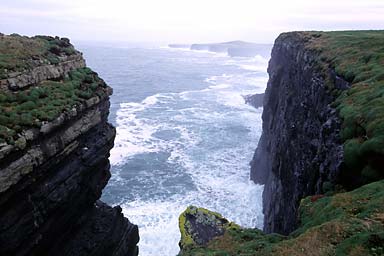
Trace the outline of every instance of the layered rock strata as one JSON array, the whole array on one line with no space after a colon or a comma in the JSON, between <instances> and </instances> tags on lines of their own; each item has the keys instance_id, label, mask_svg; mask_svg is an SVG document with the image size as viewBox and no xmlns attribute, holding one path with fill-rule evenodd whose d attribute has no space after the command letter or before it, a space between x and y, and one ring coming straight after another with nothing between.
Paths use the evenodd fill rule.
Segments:
<instances>
[{"instance_id":1,"label":"layered rock strata","mask_svg":"<svg viewBox=\"0 0 384 256\"><path fill-rule=\"evenodd\" d=\"M0 255L138 255L138 228L124 217L119 206L113 208L98 200L110 177L109 151L114 145L115 129L108 121L110 101L109 97L113 91L99 78L99 87L96 94L76 105L69 111L64 111L52 121L42 123L40 127L25 129L18 135L19 139L13 144L2 143L0 150ZM85 66L85 61L78 52L71 57L60 56L62 61L56 64L41 64L18 74L11 74L5 80L9 89L15 94L24 87L37 86L47 80L59 80L65 78L69 72Z\"/></svg>"}]
</instances>

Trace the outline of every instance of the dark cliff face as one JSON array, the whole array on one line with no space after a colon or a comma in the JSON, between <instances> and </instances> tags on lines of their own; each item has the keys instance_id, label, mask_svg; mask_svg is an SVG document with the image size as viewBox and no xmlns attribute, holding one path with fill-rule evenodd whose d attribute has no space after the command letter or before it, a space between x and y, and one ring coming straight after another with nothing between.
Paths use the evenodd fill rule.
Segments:
<instances>
[{"instance_id":1,"label":"dark cliff face","mask_svg":"<svg viewBox=\"0 0 384 256\"><path fill-rule=\"evenodd\" d=\"M295 33L288 33L280 36L276 41L272 51L272 57L269 64L268 72L270 77L265 94L263 116L263 132L251 164L251 179L257 183L265 184L263 195L264 231L287 234L294 230L297 225L297 213L300 199L308 195L322 193L324 187L335 182L338 178L340 166L343 161L343 148L339 137L340 123L336 111L330 105L334 99L328 92L325 83L326 78L333 80L340 80L331 72L324 74L317 63L318 55L306 48L304 39ZM345 87L345 83L340 81L338 83Z\"/></svg>"},{"instance_id":2,"label":"dark cliff face","mask_svg":"<svg viewBox=\"0 0 384 256\"><path fill-rule=\"evenodd\" d=\"M220 223L207 226L195 224L207 223L189 221L191 215L203 216L190 207L180 216L179 224L182 237L180 244L181 255L320 255L325 253L331 255L384 255L384 222L382 217L384 210L383 150L384 104L382 65L384 61L384 31L354 31L316 32L298 32L282 34L276 41L268 70L270 77L264 100L263 133L252 162L251 179L258 183L265 184L263 199L266 234L256 229L248 229L231 224L223 234L218 233L214 238L205 235L216 228L223 228ZM208 212L204 210L205 218L211 220L218 214ZM209 238L204 244L196 243L202 238ZM290 234L285 236L271 232Z\"/></svg>"},{"instance_id":3,"label":"dark cliff face","mask_svg":"<svg viewBox=\"0 0 384 256\"><path fill-rule=\"evenodd\" d=\"M0 254L7 255L137 255L138 232L137 226L132 224L122 215L119 207L112 208L98 201L102 190L110 179L109 151L113 146L115 130L107 121L109 105L109 99L105 99L98 104L87 110L55 131L43 138L38 137L24 154L38 158L27 160L33 162L32 171L22 176L20 180L0 195L1 214ZM22 157L22 152L16 152L1 161L1 171L12 168L16 171L12 165ZM85 132L77 135L74 140L65 144L66 138L81 130ZM28 163L18 163L26 168ZM91 119L84 118L88 113ZM89 124L95 124L87 130ZM52 148L57 152L53 155ZM77 125L79 130L73 129Z\"/></svg>"},{"instance_id":4,"label":"dark cliff face","mask_svg":"<svg viewBox=\"0 0 384 256\"><path fill-rule=\"evenodd\" d=\"M112 91L103 81L97 95L73 107L71 111L63 113L53 121L43 123L42 127L25 130L20 134L24 145L2 145L0 159L0 255L138 255L137 245L139 239L137 226L130 223L123 215L119 206L113 208L98 200L110 177L109 151L114 146L115 128L107 122L109 111L109 96ZM48 68L50 70L57 68L54 78L59 79L70 70L85 66L84 61L81 57L79 62L65 69L60 69L60 63ZM50 78L50 74L41 68L42 75L34 76L33 80L24 79L23 87L33 86ZM30 72L34 72L40 67L36 67ZM21 81L15 81L19 86Z\"/></svg>"}]
</instances>

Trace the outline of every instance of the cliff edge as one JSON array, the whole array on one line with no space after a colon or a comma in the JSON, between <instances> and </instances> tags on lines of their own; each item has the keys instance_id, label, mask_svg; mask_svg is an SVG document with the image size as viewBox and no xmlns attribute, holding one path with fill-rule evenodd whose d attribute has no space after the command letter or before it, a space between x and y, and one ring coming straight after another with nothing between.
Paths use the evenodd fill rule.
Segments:
<instances>
[{"instance_id":1,"label":"cliff edge","mask_svg":"<svg viewBox=\"0 0 384 256\"><path fill-rule=\"evenodd\" d=\"M371 182L384 178L383 165L384 126L383 111L384 104L383 89L383 31L347 31L345 32L295 32L282 34L277 39L273 48L268 70L270 78L265 94L263 116L263 133L251 164L251 179L260 184L265 184L263 196L264 231L288 234L298 226L297 217L300 200L309 195L322 194L340 189L350 190Z\"/></svg>"},{"instance_id":2,"label":"cliff edge","mask_svg":"<svg viewBox=\"0 0 384 256\"><path fill-rule=\"evenodd\" d=\"M115 135L115 129L107 120L109 112L109 97L112 91L98 75L87 67L81 53L75 50L67 38L40 36L30 38L17 35L0 35L0 224L0 255L138 255L137 243L139 239L137 226L130 223L123 215L119 206L111 207L98 200L110 177L109 151L113 146Z\"/></svg>"},{"instance_id":3,"label":"cliff edge","mask_svg":"<svg viewBox=\"0 0 384 256\"><path fill-rule=\"evenodd\" d=\"M192 220L200 218L199 214L189 209L180 216L181 244L181 255L370 255L384 255L384 161L384 31L342 31L338 32L294 32L282 34L276 39L268 69L269 79L263 102L263 132L251 163L251 180L265 185L263 195L264 231L244 228L234 225L202 228L203 224L187 220L183 215L195 215ZM200 236L206 237L206 230L222 230L203 243L198 243ZM217 218L217 214L204 210L204 219L211 220ZM230 223L224 219L220 218L222 223Z\"/></svg>"},{"instance_id":4,"label":"cliff edge","mask_svg":"<svg viewBox=\"0 0 384 256\"><path fill-rule=\"evenodd\" d=\"M384 254L384 220L383 216L384 210L383 200L384 196L384 181L378 181L349 192L326 196L313 196L302 199L299 210L299 217L300 223L299 228L286 237L275 233L267 234L258 229L244 228L230 222L214 212L190 206L180 217L181 240L180 245L181 251L179 255L186 256L210 255L225 256L235 256L239 255L250 256L256 255L261 256L304 256L309 255L313 256L334 255L365 255L380 256ZM201 238L210 238L210 240L201 240ZM208 232L213 230L221 232Z\"/></svg>"}]
</instances>

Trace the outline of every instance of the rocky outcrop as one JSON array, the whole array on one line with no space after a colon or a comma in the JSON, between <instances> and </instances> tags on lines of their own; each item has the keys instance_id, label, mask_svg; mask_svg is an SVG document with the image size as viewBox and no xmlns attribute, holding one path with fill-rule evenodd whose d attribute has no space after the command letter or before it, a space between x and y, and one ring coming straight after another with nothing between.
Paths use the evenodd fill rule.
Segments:
<instances>
[{"instance_id":1,"label":"rocky outcrop","mask_svg":"<svg viewBox=\"0 0 384 256\"><path fill-rule=\"evenodd\" d=\"M384 197L384 181L382 180L361 187L353 191L326 196L309 196L301 200L299 211L299 227L287 237L276 233L266 234L257 229L245 228L233 224L225 229L222 235L216 236L203 245L191 243L189 247L182 247L180 255L186 256L207 255L246 255L281 256L294 255L298 256L317 255L361 255L384 255L383 245L384 241L384 220L382 216L384 209L383 201ZM204 219L215 218L215 213L204 210ZM204 230L213 227L201 225ZM197 235L205 234L202 230ZM184 237L182 232L182 242Z\"/></svg>"},{"instance_id":2,"label":"rocky outcrop","mask_svg":"<svg viewBox=\"0 0 384 256\"><path fill-rule=\"evenodd\" d=\"M181 247L183 256L196 255L375 255L384 255L384 220L382 216L384 211L383 134L384 121L383 116L384 96L382 92L384 83L381 69L384 58L382 44L384 37L383 31L344 31L340 32L296 32L283 34L276 40L268 70L270 77L264 99L263 132L251 164L251 179L258 183L265 184L263 196L264 226L265 233L259 230L239 227L225 230L224 234L215 237L203 245L194 244L188 248ZM180 229L183 237L183 225ZM287 234L282 235L273 232Z\"/></svg>"},{"instance_id":3,"label":"rocky outcrop","mask_svg":"<svg viewBox=\"0 0 384 256\"><path fill-rule=\"evenodd\" d=\"M131 223L122 215L120 207L111 207L98 200L110 177L109 151L114 146L115 128L108 123L109 99L112 89L99 79L100 86L96 95L64 112L51 122L43 122L41 126L22 131L14 145L1 145L0 156L0 243L0 255L138 255L137 245L139 238L137 226ZM59 79L65 77L69 70L84 66L85 61L78 55L74 55L53 66L49 65L35 67L28 73L24 73L14 77L15 89L34 85L46 79Z\"/></svg>"},{"instance_id":4,"label":"rocky outcrop","mask_svg":"<svg viewBox=\"0 0 384 256\"><path fill-rule=\"evenodd\" d=\"M10 73L7 78L0 82L0 84L6 84L10 90L17 90L31 85L35 85L45 80L53 80L65 77L70 71L79 68L85 67L85 62L80 53L73 55L60 57L60 62L56 64L52 64L40 65L30 70L23 72L18 72Z\"/></svg>"},{"instance_id":5,"label":"rocky outcrop","mask_svg":"<svg viewBox=\"0 0 384 256\"><path fill-rule=\"evenodd\" d=\"M330 106L334 99L326 85L327 79L337 81L343 88L348 88L347 83L343 82L331 71L324 72L320 67L318 55L306 47L306 40L301 37L299 33L287 33L279 36L274 45L268 71L270 77L265 94L263 114L263 132L251 164L251 179L257 183L265 184L263 195L264 231L287 234L294 230L297 225L297 213L300 200L307 195L324 193L325 187L335 183L338 178L340 167L343 162L343 147L339 136L341 123L335 109Z\"/></svg>"},{"instance_id":6,"label":"rocky outcrop","mask_svg":"<svg viewBox=\"0 0 384 256\"><path fill-rule=\"evenodd\" d=\"M262 107L263 106L264 94L264 93L259 94L247 95L243 96L245 103L250 105L256 108Z\"/></svg>"},{"instance_id":7,"label":"rocky outcrop","mask_svg":"<svg viewBox=\"0 0 384 256\"><path fill-rule=\"evenodd\" d=\"M199 208L194 206L189 206L179 217L179 228L181 232L181 239L179 245L182 251L198 246L205 246L209 242L216 237L222 236L228 228L238 226L235 224L230 222L226 219L222 217L219 213L213 212L203 208Z\"/></svg>"}]
</instances>

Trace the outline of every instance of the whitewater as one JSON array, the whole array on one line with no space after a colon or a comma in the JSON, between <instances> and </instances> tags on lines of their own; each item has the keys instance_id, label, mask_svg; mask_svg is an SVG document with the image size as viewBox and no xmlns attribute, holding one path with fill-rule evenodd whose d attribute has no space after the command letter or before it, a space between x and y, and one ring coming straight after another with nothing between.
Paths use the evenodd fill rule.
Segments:
<instances>
[{"instance_id":1,"label":"whitewater","mask_svg":"<svg viewBox=\"0 0 384 256\"><path fill-rule=\"evenodd\" d=\"M80 45L89 66L98 72L114 90L114 94L111 98L110 122L116 126L117 134L110 158L112 177L103 192L102 200L113 205L121 205L124 215L132 222L139 226L140 238L139 249L142 256L156 255L161 256L176 255L179 251L178 243L180 236L178 225L178 216L190 204L219 212L228 219L246 227L262 227L263 222L262 207L262 186L255 184L249 180L250 163L261 133L261 108L257 109L245 104L243 95L264 92L268 77L266 71L269 52L262 52L253 58L231 58L223 54L156 47L124 46L101 46L84 43Z\"/></svg>"}]
</instances>

